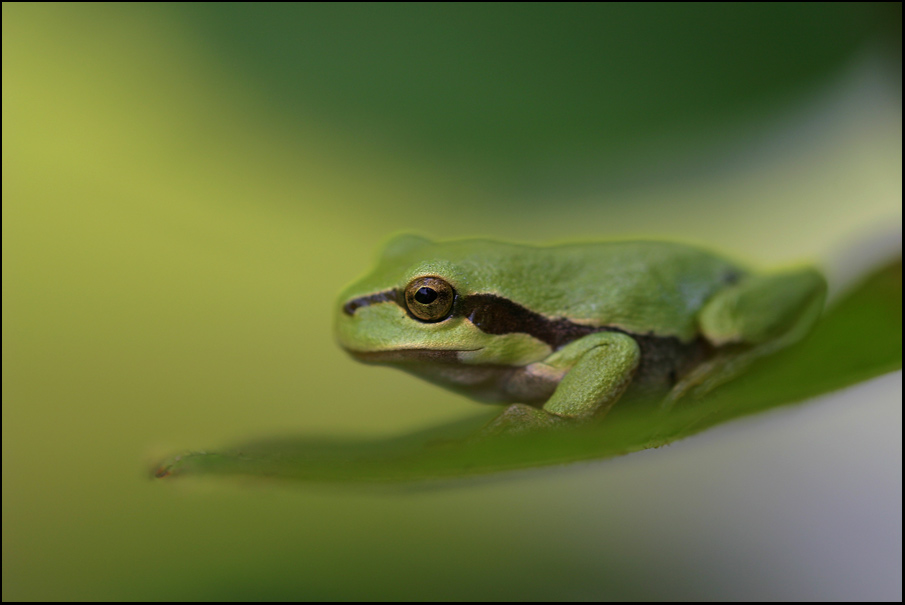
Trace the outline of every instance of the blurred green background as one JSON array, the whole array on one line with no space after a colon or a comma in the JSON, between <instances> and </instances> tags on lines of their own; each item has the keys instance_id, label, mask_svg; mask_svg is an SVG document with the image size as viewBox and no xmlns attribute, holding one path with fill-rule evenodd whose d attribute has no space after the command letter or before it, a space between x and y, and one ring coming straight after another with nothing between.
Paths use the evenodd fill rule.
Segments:
<instances>
[{"instance_id":1,"label":"blurred green background","mask_svg":"<svg viewBox=\"0 0 905 605\"><path fill-rule=\"evenodd\" d=\"M824 266L836 292L868 265L901 245L901 4L341 4L3 4L3 599L554 599L901 598L901 373L811 403L725 426L671 447L617 459L450 484L378 490L215 481L153 482L144 474L154 461L174 452L269 435L394 435L488 410L397 372L357 365L337 350L330 333L335 294L366 269L386 236L402 229L441 238L476 236L539 242L624 236L664 237L700 242L765 265L809 259Z\"/></svg>"}]
</instances>

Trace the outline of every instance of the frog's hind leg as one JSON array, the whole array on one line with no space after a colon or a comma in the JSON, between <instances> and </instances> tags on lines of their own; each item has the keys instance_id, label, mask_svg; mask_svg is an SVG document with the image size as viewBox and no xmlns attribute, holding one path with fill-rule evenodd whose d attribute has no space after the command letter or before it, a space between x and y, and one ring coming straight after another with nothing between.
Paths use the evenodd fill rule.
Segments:
<instances>
[{"instance_id":1,"label":"frog's hind leg","mask_svg":"<svg viewBox=\"0 0 905 605\"><path fill-rule=\"evenodd\" d=\"M718 293L705 304L698 316L699 331L716 349L714 355L691 371L678 382L663 402L663 407L669 409L680 399L687 397L700 398L715 388L742 374L756 359L771 354L800 340L810 331L822 312L826 291L826 281L817 271L808 268L767 275L749 277Z\"/></svg>"}]
</instances>

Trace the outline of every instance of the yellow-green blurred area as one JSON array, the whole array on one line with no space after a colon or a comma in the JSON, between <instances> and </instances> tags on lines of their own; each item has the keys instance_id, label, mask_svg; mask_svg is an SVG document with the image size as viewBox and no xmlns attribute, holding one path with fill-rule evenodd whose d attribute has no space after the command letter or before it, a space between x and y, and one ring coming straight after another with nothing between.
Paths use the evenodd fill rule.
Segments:
<instances>
[{"instance_id":1,"label":"yellow-green blurred area","mask_svg":"<svg viewBox=\"0 0 905 605\"><path fill-rule=\"evenodd\" d=\"M3 3L3 599L901 599L901 374L891 375L806 404L735 423L672 446L613 460L419 488L382 490L218 481L152 482L145 472L161 456L256 437L394 435L487 412L487 408L400 373L353 363L335 346L330 330L337 292L372 264L378 247L394 231L413 231L439 238L474 236L537 242L640 236L694 241L765 266L812 260L826 269L834 293L901 246L901 4L31 4Z\"/></svg>"}]
</instances>

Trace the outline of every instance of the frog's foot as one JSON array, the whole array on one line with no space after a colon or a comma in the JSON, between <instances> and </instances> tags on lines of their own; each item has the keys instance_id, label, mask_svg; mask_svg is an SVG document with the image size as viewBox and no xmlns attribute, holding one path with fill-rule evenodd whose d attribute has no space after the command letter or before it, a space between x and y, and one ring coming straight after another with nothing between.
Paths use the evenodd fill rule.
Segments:
<instances>
[{"instance_id":1,"label":"frog's foot","mask_svg":"<svg viewBox=\"0 0 905 605\"><path fill-rule=\"evenodd\" d=\"M734 379L745 372L752 362L766 352L758 350L751 350L744 352L724 352L704 362L695 368L678 382L662 402L661 407L665 412L672 409L679 400L699 400L718 387Z\"/></svg>"},{"instance_id":2,"label":"frog's foot","mask_svg":"<svg viewBox=\"0 0 905 605\"><path fill-rule=\"evenodd\" d=\"M568 419L552 414L525 404L512 404L503 412L492 420L477 433L477 439L501 435L508 435L525 434L535 431L548 429L552 427L563 426L568 423Z\"/></svg>"},{"instance_id":3,"label":"frog's foot","mask_svg":"<svg viewBox=\"0 0 905 605\"><path fill-rule=\"evenodd\" d=\"M693 394L697 396L700 392L699 387L703 385L707 380L709 376L718 371L719 364L714 358L703 363L695 368L680 380L665 397L661 405L661 409L667 411L671 409L681 400L691 398Z\"/></svg>"}]
</instances>

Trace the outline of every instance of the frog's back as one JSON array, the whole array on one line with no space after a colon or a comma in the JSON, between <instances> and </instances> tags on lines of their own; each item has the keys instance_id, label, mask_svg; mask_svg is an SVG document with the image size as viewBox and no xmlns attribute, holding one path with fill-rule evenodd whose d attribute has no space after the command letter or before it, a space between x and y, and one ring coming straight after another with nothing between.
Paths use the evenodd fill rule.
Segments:
<instances>
[{"instance_id":1,"label":"frog's back","mask_svg":"<svg viewBox=\"0 0 905 605\"><path fill-rule=\"evenodd\" d=\"M593 326L610 326L632 333L676 337L687 342L696 336L696 313L715 292L740 278L744 270L723 258L692 246L668 242L634 241L535 247L473 241L459 262L469 266L469 289L499 295L550 317L564 317L573 322Z\"/></svg>"}]
</instances>

